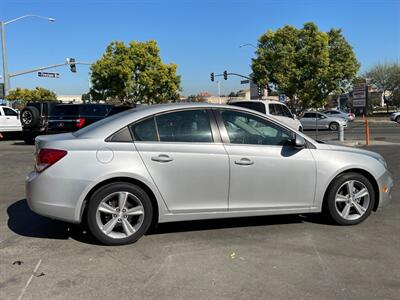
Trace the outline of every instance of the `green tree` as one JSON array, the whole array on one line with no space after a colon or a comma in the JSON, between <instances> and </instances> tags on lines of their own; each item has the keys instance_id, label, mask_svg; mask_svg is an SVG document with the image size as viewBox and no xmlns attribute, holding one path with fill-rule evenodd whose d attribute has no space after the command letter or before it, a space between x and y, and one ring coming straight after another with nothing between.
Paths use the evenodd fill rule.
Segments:
<instances>
[{"instance_id":1,"label":"green tree","mask_svg":"<svg viewBox=\"0 0 400 300\"><path fill-rule=\"evenodd\" d=\"M179 99L180 81L180 76L176 75L177 64L164 64L161 59L159 53L159 49L155 41L139 42L133 41L126 45L122 42L117 41L110 44L101 58L91 66L91 78L92 84L91 95L94 100L105 100L108 102L131 105L138 102L149 104L161 103L169 101L175 101Z\"/></svg>"},{"instance_id":2,"label":"green tree","mask_svg":"<svg viewBox=\"0 0 400 300\"><path fill-rule=\"evenodd\" d=\"M348 89L359 68L359 64L351 47L339 29L332 29L328 32L321 32L315 24L311 22L306 24L300 29L287 25L275 31L269 30L259 38L258 47L255 58L252 63L253 79L256 83L286 95L290 100L291 107L303 110L312 107L319 107L325 103L329 93L340 93Z\"/></svg>"},{"instance_id":3,"label":"green tree","mask_svg":"<svg viewBox=\"0 0 400 300\"><path fill-rule=\"evenodd\" d=\"M17 88L13 90L8 91L10 92L9 93L6 98L7 100L16 101L21 101L23 105L24 105L29 102L34 102L53 101L57 101L57 97L55 93L47 89L41 87L37 87L34 89Z\"/></svg>"},{"instance_id":4,"label":"green tree","mask_svg":"<svg viewBox=\"0 0 400 300\"><path fill-rule=\"evenodd\" d=\"M400 63L384 63L382 64L378 64L374 66L366 72L364 76L369 79L372 84L379 90L386 103L387 107L387 112L389 112L389 106L390 102L397 102L397 96L400 91ZM390 96L387 99L385 95L389 92Z\"/></svg>"}]
</instances>

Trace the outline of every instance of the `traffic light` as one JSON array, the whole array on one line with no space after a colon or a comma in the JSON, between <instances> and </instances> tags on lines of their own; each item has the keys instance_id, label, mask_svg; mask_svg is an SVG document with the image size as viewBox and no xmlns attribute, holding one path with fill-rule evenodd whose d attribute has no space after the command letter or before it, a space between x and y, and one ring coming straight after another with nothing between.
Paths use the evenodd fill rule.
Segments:
<instances>
[{"instance_id":1,"label":"traffic light","mask_svg":"<svg viewBox=\"0 0 400 300\"><path fill-rule=\"evenodd\" d=\"M258 86L258 96L261 97L262 95L262 87L260 86Z\"/></svg>"},{"instance_id":2,"label":"traffic light","mask_svg":"<svg viewBox=\"0 0 400 300\"><path fill-rule=\"evenodd\" d=\"M212 73L210 74L211 80L213 83L214 81L214 73Z\"/></svg>"},{"instance_id":3,"label":"traffic light","mask_svg":"<svg viewBox=\"0 0 400 300\"><path fill-rule=\"evenodd\" d=\"M68 60L70 67L71 72L76 73L77 71L75 62L75 58L69 58Z\"/></svg>"},{"instance_id":4,"label":"traffic light","mask_svg":"<svg viewBox=\"0 0 400 300\"><path fill-rule=\"evenodd\" d=\"M228 74L226 70L223 72L224 81L225 80L227 80L228 76Z\"/></svg>"}]
</instances>

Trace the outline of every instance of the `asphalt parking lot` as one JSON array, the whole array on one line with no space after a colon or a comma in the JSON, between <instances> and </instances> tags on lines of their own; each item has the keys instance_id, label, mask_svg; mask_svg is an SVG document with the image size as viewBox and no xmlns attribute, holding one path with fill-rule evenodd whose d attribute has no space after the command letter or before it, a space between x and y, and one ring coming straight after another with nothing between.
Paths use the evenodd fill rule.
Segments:
<instances>
[{"instance_id":1,"label":"asphalt parking lot","mask_svg":"<svg viewBox=\"0 0 400 300\"><path fill-rule=\"evenodd\" d=\"M30 211L24 198L24 177L33 167L33 148L18 141L1 141L0 149L0 299L73 299L309 299L400 299L400 191L400 145L368 147L384 156L395 179L395 185L392 202L384 210L374 214L361 225L349 227L333 226L307 216L294 215L162 224L133 245L114 247L98 245L80 226L73 226L39 216ZM284 183L288 189L291 183Z\"/></svg>"}]
</instances>

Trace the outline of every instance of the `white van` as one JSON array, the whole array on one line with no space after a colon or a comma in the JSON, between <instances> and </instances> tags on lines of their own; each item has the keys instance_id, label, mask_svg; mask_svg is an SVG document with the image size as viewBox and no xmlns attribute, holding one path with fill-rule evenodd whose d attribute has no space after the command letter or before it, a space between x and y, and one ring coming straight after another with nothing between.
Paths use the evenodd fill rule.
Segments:
<instances>
[{"instance_id":1,"label":"white van","mask_svg":"<svg viewBox=\"0 0 400 300\"><path fill-rule=\"evenodd\" d=\"M277 101L265 100L234 100L227 104L241 107L255 110L264 114L271 115L296 130L302 131L303 128L299 120L291 112L288 107L284 104Z\"/></svg>"},{"instance_id":2,"label":"white van","mask_svg":"<svg viewBox=\"0 0 400 300\"><path fill-rule=\"evenodd\" d=\"M22 128L19 116L19 114L17 111L10 107L4 106L0 106L0 133L3 132L11 132L22 131Z\"/></svg>"}]
</instances>

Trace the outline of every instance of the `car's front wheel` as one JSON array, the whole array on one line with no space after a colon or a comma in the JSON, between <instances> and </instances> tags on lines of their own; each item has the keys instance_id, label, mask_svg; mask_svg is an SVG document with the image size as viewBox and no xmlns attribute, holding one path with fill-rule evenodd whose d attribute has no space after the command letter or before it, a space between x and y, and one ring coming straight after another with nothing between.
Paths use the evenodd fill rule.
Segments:
<instances>
[{"instance_id":1,"label":"car's front wheel","mask_svg":"<svg viewBox=\"0 0 400 300\"><path fill-rule=\"evenodd\" d=\"M87 221L89 229L96 239L105 244L110 245L120 245L132 243L136 241L145 234L152 222L153 210L151 200L145 191L138 186L128 183L112 183L101 188L93 194L88 204L87 217Z\"/></svg>"},{"instance_id":2,"label":"car's front wheel","mask_svg":"<svg viewBox=\"0 0 400 300\"><path fill-rule=\"evenodd\" d=\"M397 117L396 117L395 121L400 124L400 116L399 116Z\"/></svg>"},{"instance_id":3,"label":"car's front wheel","mask_svg":"<svg viewBox=\"0 0 400 300\"><path fill-rule=\"evenodd\" d=\"M356 173L344 173L335 178L329 188L324 208L326 213L329 215L334 222L340 225L354 225L362 222L369 216L374 205L375 199L374 189L370 181L363 175Z\"/></svg>"},{"instance_id":4,"label":"car's front wheel","mask_svg":"<svg viewBox=\"0 0 400 300\"><path fill-rule=\"evenodd\" d=\"M329 125L329 129L332 131L337 131L339 127L339 124L336 122L331 122Z\"/></svg>"}]
</instances>

